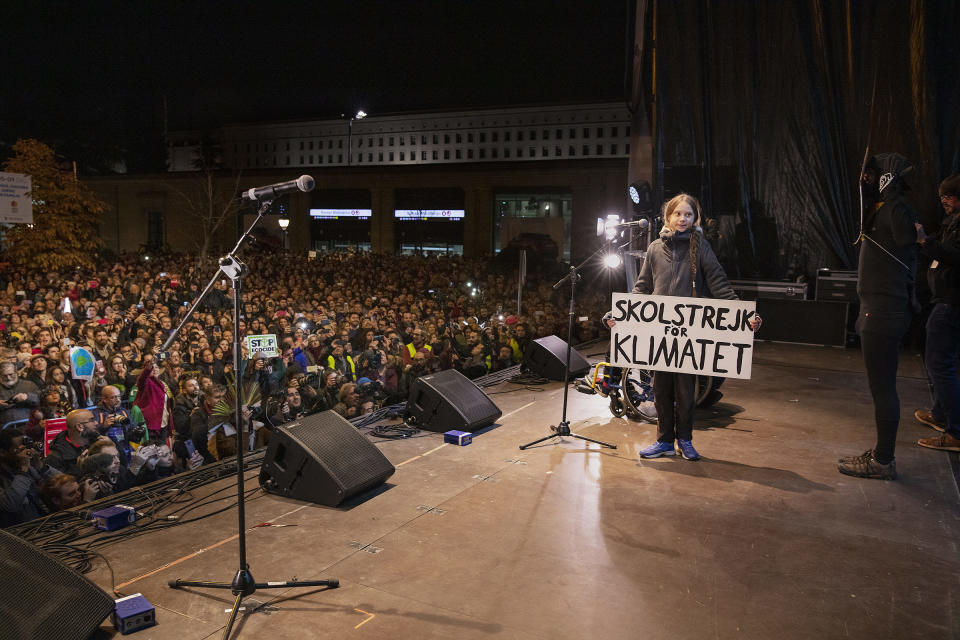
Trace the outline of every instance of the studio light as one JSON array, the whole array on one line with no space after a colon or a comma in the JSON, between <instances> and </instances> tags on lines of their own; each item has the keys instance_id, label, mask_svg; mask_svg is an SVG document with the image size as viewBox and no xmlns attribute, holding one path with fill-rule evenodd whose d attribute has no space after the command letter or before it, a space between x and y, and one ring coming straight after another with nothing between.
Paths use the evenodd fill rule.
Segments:
<instances>
[{"instance_id":1,"label":"studio light","mask_svg":"<svg viewBox=\"0 0 960 640\"><path fill-rule=\"evenodd\" d=\"M621 220L618 214L608 214L606 218L597 218L597 225L596 230L597 236L605 236L607 240L611 240L617 236L618 231L618 227L621 223Z\"/></svg>"},{"instance_id":2,"label":"studio light","mask_svg":"<svg viewBox=\"0 0 960 640\"><path fill-rule=\"evenodd\" d=\"M611 253L604 256L603 261L604 265L608 268L612 269L617 268L622 265L622 259L618 253Z\"/></svg>"}]
</instances>

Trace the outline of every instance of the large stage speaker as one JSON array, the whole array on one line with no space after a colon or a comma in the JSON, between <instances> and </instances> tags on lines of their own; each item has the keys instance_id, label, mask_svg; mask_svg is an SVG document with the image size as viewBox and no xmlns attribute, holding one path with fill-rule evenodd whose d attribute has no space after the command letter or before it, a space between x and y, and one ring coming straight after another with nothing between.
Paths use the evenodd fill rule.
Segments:
<instances>
[{"instance_id":1,"label":"large stage speaker","mask_svg":"<svg viewBox=\"0 0 960 640\"><path fill-rule=\"evenodd\" d=\"M479 387L456 370L451 369L417 378L412 387L406 404L405 417L406 421L424 430L439 432L444 432L452 429L471 432L490 425L500 418L502 412Z\"/></svg>"},{"instance_id":2,"label":"large stage speaker","mask_svg":"<svg viewBox=\"0 0 960 640\"><path fill-rule=\"evenodd\" d=\"M262 488L270 493L327 506L336 506L345 500L383 483L394 473L395 468L375 446L357 431L353 425L332 410L302 418L294 423L277 428L271 435L259 478Z\"/></svg>"},{"instance_id":3,"label":"large stage speaker","mask_svg":"<svg viewBox=\"0 0 960 640\"><path fill-rule=\"evenodd\" d=\"M554 335L531 341L523 357L523 369L550 380L563 381L566 358L567 343ZM575 349L571 349L569 373L571 377L578 377L586 374L590 368L589 362Z\"/></svg>"},{"instance_id":4,"label":"large stage speaker","mask_svg":"<svg viewBox=\"0 0 960 640\"><path fill-rule=\"evenodd\" d=\"M808 300L760 299L757 303L756 311L763 319L763 325L754 339L829 346L844 347L847 341L848 316L850 305L846 303Z\"/></svg>"},{"instance_id":5,"label":"large stage speaker","mask_svg":"<svg viewBox=\"0 0 960 640\"><path fill-rule=\"evenodd\" d=\"M9 533L0 530L0 606L0 638L42 640L86 640L114 609L114 599L83 576L40 549Z\"/></svg>"}]
</instances>

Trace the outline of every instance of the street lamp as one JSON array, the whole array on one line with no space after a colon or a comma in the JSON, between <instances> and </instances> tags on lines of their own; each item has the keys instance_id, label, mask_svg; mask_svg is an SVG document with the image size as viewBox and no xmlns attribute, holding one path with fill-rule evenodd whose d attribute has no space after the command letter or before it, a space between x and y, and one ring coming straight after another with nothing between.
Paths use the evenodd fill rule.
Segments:
<instances>
[{"instance_id":1,"label":"street lamp","mask_svg":"<svg viewBox=\"0 0 960 640\"><path fill-rule=\"evenodd\" d=\"M278 218L278 223L280 227L283 232L284 239L283 246L284 250L289 250L288 235L288 229L290 222L289 218L284 217Z\"/></svg>"},{"instance_id":2,"label":"street lamp","mask_svg":"<svg viewBox=\"0 0 960 640\"><path fill-rule=\"evenodd\" d=\"M367 115L363 110L359 110L354 116L349 119L348 130L348 166L352 165L352 127L354 120L360 120L366 117Z\"/></svg>"}]
</instances>

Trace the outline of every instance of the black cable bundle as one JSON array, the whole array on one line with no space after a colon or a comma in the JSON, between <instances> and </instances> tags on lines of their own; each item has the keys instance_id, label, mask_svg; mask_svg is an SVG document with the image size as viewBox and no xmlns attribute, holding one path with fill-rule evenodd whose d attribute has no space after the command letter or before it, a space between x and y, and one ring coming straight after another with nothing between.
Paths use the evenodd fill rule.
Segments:
<instances>
[{"instance_id":1,"label":"black cable bundle","mask_svg":"<svg viewBox=\"0 0 960 640\"><path fill-rule=\"evenodd\" d=\"M370 433L376 437L388 439L403 439L410 438L421 432L420 429L404 423L396 425L384 425L374 428Z\"/></svg>"}]
</instances>

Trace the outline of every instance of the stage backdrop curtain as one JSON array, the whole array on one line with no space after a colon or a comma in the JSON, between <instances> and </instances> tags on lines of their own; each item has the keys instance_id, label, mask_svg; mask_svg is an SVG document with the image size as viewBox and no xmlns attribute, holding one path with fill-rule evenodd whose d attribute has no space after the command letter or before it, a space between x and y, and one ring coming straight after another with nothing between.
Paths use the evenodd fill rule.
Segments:
<instances>
[{"instance_id":1,"label":"stage backdrop curtain","mask_svg":"<svg viewBox=\"0 0 960 640\"><path fill-rule=\"evenodd\" d=\"M649 10L656 13L656 103L655 164L660 200L677 190L670 178L702 199L707 218L716 218L719 237L712 238L732 277L793 278L804 273L811 278L819 267L855 269L860 216L857 177L869 137L871 152L898 151L917 165L912 199L928 229L939 223L936 188L941 178L960 170L960 40L955 32L960 21L960 4L951 0L876 1L804 0L660 0ZM691 170L700 184L690 185Z\"/></svg>"}]
</instances>

